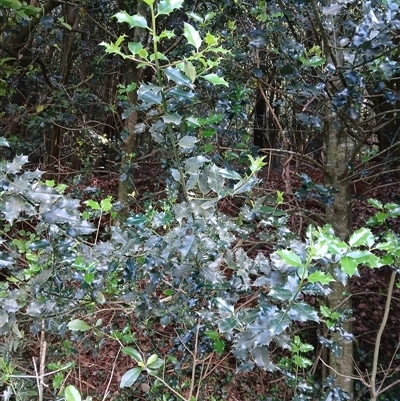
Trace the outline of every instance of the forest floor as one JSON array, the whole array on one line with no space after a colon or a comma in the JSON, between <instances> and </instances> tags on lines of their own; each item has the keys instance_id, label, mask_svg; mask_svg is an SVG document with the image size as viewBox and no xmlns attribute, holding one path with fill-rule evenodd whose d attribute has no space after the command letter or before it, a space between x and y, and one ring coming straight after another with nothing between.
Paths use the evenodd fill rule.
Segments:
<instances>
[{"instance_id":1,"label":"forest floor","mask_svg":"<svg viewBox=\"0 0 400 401\"><path fill-rule=\"evenodd\" d=\"M203 384L198 400L254 401L259 400L291 400L293 395L284 378L272 376L260 370L245 374L235 374L235 360L229 353L220 355L214 354L196 364L203 369ZM133 367L131 358L120 353L120 345L114 340L105 339L98 349L90 351L78 345L78 358L74 357L76 367L68 378L68 382L73 384L85 394L93 394L93 399L130 400L145 400L150 387L146 382L142 382L135 390L123 391L119 390L119 383L122 376L127 370ZM365 373L370 366L376 336L383 314L390 273L389 269L376 271L366 268L360 268L360 275L352 278L353 306L353 328L356 341L354 358L361 372ZM128 322L123 310L108 304L96 310L92 317L94 323L100 317L105 325L125 327L129 323L142 352L152 352L156 349L159 356L166 356L172 345L172 340L175 336L174 329L164 328L160 325L149 327L139 327L133 320ZM361 180L353 186L353 224L355 228L363 227L368 218L374 214L374 209L366 202L367 198L374 198L384 202L400 202L400 183L389 174L380 177L371 184ZM400 340L400 290L396 290L393 299L388 323L383 336L380 358L386 365L392 361L392 380L398 379L400 375L398 370L400 355L398 348ZM164 185L160 168L156 162L140 165L135 174L136 212L142 212L145 202L163 194ZM102 196L111 195L115 198L118 184L118 175L114 173L94 175L85 185L100 189ZM288 189L280 171L264 171L262 186L266 192L284 191ZM323 178L320 172L310 168L298 172L294 166L290 173L290 188L293 193L302 186L298 173L305 173L316 183L321 183ZM292 220L292 230L302 232L306 223L296 215ZM314 213L324 215L318 204L308 204ZM400 221L392 221L392 228L400 233ZM231 212L235 214L235 204L227 202L223 207L232 208ZM295 198L289 196L286 203L289 209ZM183 387L182 392L184 396L189 391ZM400 388L392 389L400 395ZM38 349L32 349L33 354L37 354ZM182 382L189 377L179 377ZM83 188L74 188L79 191Z\"/></svg>"}]
</instances>

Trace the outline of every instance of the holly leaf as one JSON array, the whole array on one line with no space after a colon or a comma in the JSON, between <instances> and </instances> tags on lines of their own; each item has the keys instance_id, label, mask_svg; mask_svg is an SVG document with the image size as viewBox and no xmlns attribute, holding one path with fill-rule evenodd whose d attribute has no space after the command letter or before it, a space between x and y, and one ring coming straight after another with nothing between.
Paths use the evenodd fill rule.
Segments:
<instances>
[{"instance_id":1,"label":"holly leaf","mask_svg":"<svg viewBox=\"0 0 400 401\"><path fill-rule=\"evenodd\" d=\"M179 146L184 149L188 149L193 148L198 141L196 137L187 135L182 138L181 139L178 143Z\"/></svg>"},{"instance_id":2,"label":"holly leaf","mask_svg":"<svg viewBox=\"0 0 400 401\"><path fill-rule=\"evenodd\" d=\"M317 313L312 307L307 304L303 302L298 302L300 303L295 303L289 311L289 315L292 319L296 321L303 322L312 321L319 322L319 318Z\"/></svg>"},{"instance_id":3,"label":"holly leaf","mask_svg":"<svg viewBox=\"0 0 400 401\"><path fill-rule=\"evenodd\" d=\"M350 257L346 256L345 256L341 258L340 263L342 270L350 277L351 277L357 272L358 262L354 259Z\"/></svg>"},{"instance_id":4,"label":"holly leaf","mask_svg":"<svg viewBox=\"0 0 400 401\"><path fill-rule=\"evenodd\" d=\"M229 85L225 80L223 77L221 77L214 73L213 73L202 76L204 79L210 82L215 86L218 85L222 85L228 87L229 87Z\"/></svg>"},{"instance_id":5,"label":"holly leaf","mask_svg":"<svg viewBox=\"0 0 400 401\"><path fill-rule=\"evenodd\" d=\"M187 40L189 44L193 45L196 49L198 51L202 43L202 40L197 30L191 25L185 22L184 25L184 31L183 33Z\"/></svg>"},{"instance_id":6,"label":"holly leaf","mask_svg":"<svg viewBox=\"0 0 400 401\"><path fill-rule=\"evenodd\" d=\"M171 67L167 67L164 71L168 79L174 81L176 84L186 86L190 88L192 88L193 87L191 79L189 78L177 68L173 67L169 66Z\"/></svg>"},{"instance_id":7,"label":"holly leaf","mask_svg":"<svg viewBox=\"0 0 400 401\"><path fill-rule=\"evenodd\" d=\"M308 277L308 281L314 284L314 283L318 282L322 284L328 284L333 281L335 281L335 279L329 274L327 274L321 271L317 271L313 273L311 273Z\"/></svg>"},{"instance_id":8,"label":"holly leaf","mask_svg":"<svg viewBox=\"0 0 400 401\"><path fill-rule=\"evenodd\" d=\"M184 0L163 0L159 2L158 11L158 15L168 15L176 9L177 9L181 8L184 2Z\"/></svg>"},{"instance_id":9,"label":"holly leaf","mask_svg":"<svg viewBox=\"0 0 400 401\"><path fill-rule=\"evenodd\" d=\"M27 163L28 161L28 156L20 155L14 157L13 161L6 164L6 173L9 174L14 174L19 172L23 165Z\"/></svg>"},{"instance_id":10,"label":"holly leaf","mask_svg":"<svg viewBox=\"0 0 400 401\"><path fill-rule=\"evenodd\" d=\"M363 227L353 233L350 237L349 241L349 245L352 247L365 246L369 246L374 243L374 237L370 229L368 229Z\"/></svg>"},{"instance_id":11,"label":"holly leaf","mask_svg":"<svg viewBox=\"0 0 400 401\"><path fill-rule=\"evenodd\" d=\"M0 146L9 147L9 143L8 142L5 138L1 137L0 138Z\"/></svg>"},{"instance_id":12,"label":"holly leaf","mask_svg":"<svg viewBox=\"0 0 400 401\"><path fill-rule=\"evenodd\" d=\"M302 263L300 257L292 251L290 250L281 250L277 251L277 253L281 258L281 259L289 265L295 267L302 267Z\"/></svg>"},{"instance_id":13,"label":"holly leaf","mask_svg":"<svg viewBox=\"0 0 400 401\"><path fill-rule=\"evenodd\" d=\"M137 27L142 28L148 28L147 22L146 18L138 14L130 16L126 11L122 11L118 13L115 16L119 23L121 23L125 22L129 24L131 28Z\"/></svg>"}]
</instances>

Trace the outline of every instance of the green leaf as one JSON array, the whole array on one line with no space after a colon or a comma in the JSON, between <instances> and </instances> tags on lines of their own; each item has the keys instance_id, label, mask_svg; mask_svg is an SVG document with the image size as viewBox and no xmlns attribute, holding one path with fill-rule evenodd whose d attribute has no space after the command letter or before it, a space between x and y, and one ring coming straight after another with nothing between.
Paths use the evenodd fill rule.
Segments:
<instances>
[{"instance_id":1,"label":"green leaf","mask_svg":"<svg viewBox=\"0 0 400 401\"><path fill-rule=\"evenodd\" d=\"M213 343L213 347L214 351L215 351L220 355L222 354L225 348L225 342L221 339L216 339Z\"/></svg>"},{"instance_id":2,"label":"green leaf","mask_svg":"<svg viewBox=\"0 0 400 401\"><path fill-rule=\"evenodd\" d=\"M54 389L58 389L63 384L65 377L63 373L61 372L57 372L54 376L52 381L52 385Z\"/></svg>"},{"instance_id":3,"label":"green leaf","mask_svg":"<svg viewBox=\"0 0 400 401\"><path fill-rule=\"evenodd\" d=\"M156 360L152 361L151 363L147 362L147 368L153 371L156 373L158 369L164 365L164 360L160 358L157 357Z\"/></svg>"},{"instance_id":4,"label":"green leaf","mask_svg":"<svg viewBox=\"0 0 400 401\"><path fill-rule=\"evenodd\" d=\"M320 311L322 316L328 318L331 316L331 311L329 307L322 305L320 307Z\"/></svg>"},{"instance_id":5,"label":"green leaf","mask_svg":"<svg viewBox=\"0 0 400 401\"><path fill-rule=\"evenodd\" d=\"M185 61L184 64L184 70L183 70L186 76L190 79L192 83L195 81L197 74L196 75L196 70L193 64L189 61Z\"/></svg>"},{"instance_id":6,"label":"green leaf","mask_svg":"<svg viewBox=\"0 0 400 401\"><path fill-rule=\"evenodd\" d=\"M24 203L20 197L15 196L13 197L7 197L8 201L5 202L3 208L2 213L3 213L6 220L7 221L12 225L14 220L17 219L21 212L22 211L24 211Z\"/></svg>"},{"instance_id":7,"label":"green leaf","mask_svg":"<svg viewBox=\"0 0 400 401\"><path fill-rule=\"evenodd\" d=\"M206 35L205 40L208 46L211 46L217 44L217 38L215 36L208 32Z\"/></svg>"},{"instance_id":8,"label":"green leaf","mask_svg":"<svg viewBox=\"0 0 400 401\"><path fill-rule=\"evenodd\" d=\"M145 224L147 221L147 216L144 214L137 214L135 215L130 217L125 221L124 225L127 226L133 226L131 225L139 226Z\"/></svg>"},{"instance_id":9,"label":"green leaf","mask_svg":"<svg viewBox=\"0 0 400 401\"><path fill-rule=\"evenodd\" d=\"M314 56L308 59L303 56L300 56L299 59L304 65L312 67L316 67L320 66L324 64L326 60L324 57Z\"/></svg>"},{"instance_id":10,"label":"green leaf","mask_svg":"<svg viewBox=\"0 0 400 401\"><path fill-rule=\"evenodd\" d=\"M175 112L176 113L166 113L162 116L164 123L169 124L179 125L181 122L182 118L179 114Z\"/></svg>"},{"instance_id":11,"label":"green leaf","mask_svg":"<svg viewBox=\"0 0 400 401\"><path fill-rule=\"evenodd\" d=\"M19 172L23 165L27 163L28 161L28 156L20 155L14 157L13 161L6 164L6 173L9 174L14 174Z\"/></svg>"},{"instance_id":12,"label":"green leaf","mask_svg":"<svg viewBox=\"0 0 400 401\"><path fill-rule=\"evenodd\" d=\"M184 0L161 0L158 7L158 15L167 15L174 11L176 9L177 9L181 8L184 2Z\"/></svg>"},{"instance_id":13,"label":"green leaf","mask_svg":"<svg viewBox=\"0 0 400 401\"><path fill-rule=\"evenodd\" d=\"M192 82L188 77L181 72L178 68L169 66L164 71L168 79L174 81L176 84L186 86L190 88L192 88L193 87Z\"/></svg>"},{"instance_id":14,"label":"green leaf","mask_svg":"<svg viewBox=\"0 0 400 401\"><path fill-rule=\"evenodd\" d=\"M301 322L312 321L319 322L319 318L317 313L316 310L304 302L300 302L298 303L294 303L292 307L289 311L289 315L293 320Z\"/></svg>"},{"instance_id":15,"label":"green leaf","mask_svg":"<svg viewBox=\"0 0 400 401\"><path fill-rule=\"evenodd\" d=\"M143 48L143 47L142 43L138 42L129 42L128 44L128 48L130 52L134 55L138 54Z\"/></svg>"},{"instance_id":16,"label":"green leaf","mask_svg":"<svg viewBox=\"0 0 400 401\"><path fill-rule=\"evenodd\" d=\"M252 350L252 355L257 365L263 369L268 369L271 363L270 361L270 357L269 348L266 346L260 346L262 347L257 347Z\"/></svg>"},{"instance_id":17,"label":"green leaf","mask_svg":"<svg viewBox=\"0 0 400 401\"><path fill-rule=\"evenodd\" d=\"M72 385L68 385L65 389L65 400L68 401L81 401L82 399L80 392L76 389L76 387Z\"/></svg>"},{"instance_id":18,"label":"green leaf","mask_svg":"<svg viewBox=\"0 0 400 401\"><path fill-rule=\"evenodd\" d=\"M383 208L383 204L379 200L373 199L368 199L368 203L374 207L378 209L382 209Z\"/></svg>"},{"instance_id":19,"label":"green leaf","mask_svg":"<svg viewBox=\"0 0 400 401\"><path fill-rule=\"evenodd\" d=\"M2 327L6 325L8 323L9 319L9 314L4 310L0 310L0 327Z\"/></svg>"},{"instance_id":20,"label":"green leaf","mask_svg":"<svg viewBox=\"0 0 400 401\"><path fill-rule=\"evenodd\" d=\"M122 353L126 354L132 357L135 361L144 363L141 355L138 351L133 348L129 347L125 347L121 349Z\"/></svg>"},{"instance_id":21,"label":"green leaf","mask_svg":"<svg viewBox=\"0 0 400 401\"><path fill-rule=\"evenodd\" d=\"M283 192L282 192L278 190L276 192L277 195L276 199L277 205L278 205L282 204L284 199L283 198Z\"/></svg>"},{"instance_id":22,"label":"green leaf","mask_svg":"<svg viewBox=\"0 0 400 401\"><path fill-rule=\"evenodd\" d=\"M207 116L209 117L199 119L201 125L206 125L218 123L222 121L224 117L224 115L219 113L218 113Z\"/></svg>"},{"instance_id":23,"label":"green leaf","mask_svg":"<svg viewBox=\"0 0 400 401\"><path fill-rule=\"evenodd\" d=\"M290 250L281 250L277 251L277 253L281 258L282 260L291 266L296 267L302 267L303 265L299 256L292 251Z\"/></svg>"},{"instance_id":24,"label":"green leaf","mask_svg":"<svg viewBox=\"0 0 400 401\"><path fill-rule=\"evenodd\" d=\"M312 365L313 365L313 363L310 359L303 357L299 355L294 355L293 360L294 364L300 368L306 368Z\"/></svg>"},{"instance_id":25,"label":"green leaf","mask_svg":"<svg viewBox=\"0 0 400 401\"><path fill-rule=\"evenodd\" d=\"M170 39L175 37L176 36L174 32L170 30L165 30L161 32L160 37L161 38L165 38Z\"/></svg>"},{"instance_id":26,"label":"green leaf","mask_svg":"<svg viewBox=\"0 0 400 401\"><path fill-rule=\"evenodd\" d=\"M154 4L155 0L143 0L144 2L145 3L150 6L152 6Z\"/></svg>"},{"instance_id":27,"label":"green leaf","mask_svg":"<svg viewBox=\"0 0 400 401\"><path fill-rule=\"evenodd\" d=\"M351 277L356 273L358 269L357 270L358 265L357 261L353 258L347 256L343 256L340 261L341 269L347 274Z\"/></svg>"},{"instance_id":28,"label":"green leaf","mask_svg":"<svg viewBox=\"0 0 400 401\"><path fill-rule=\"evenodd\" d=\"M159 357L155 354L152 354L148 359L146 363L146 365L150 365L155 362L158 358Z\"/></svg>"},{"instance_id":29,"label":"green leaf","mask_svg":"<svg viewBox=\"0 0 400 401\"><path fill-rule=\"evenodd\" d=\"M91 208L91 209L96 210L101 210L101 208L98 202L97 202L93 200L90 199L84 202L84 204L85 204Z\"/></svg>"},{"instance_id":30,"label":"green leaf","mask_svg":"<svg viewBox=\"0 0 400 401\"><path fill-rule=\"evenodd\" d=\"M204 333L208 338L213 339L215 340L220 338L219 332L215 330L209 330Z\"/></svg>"},{"instance_id":31,"label":"green leaf","mask_svg":"<svg viewBox=\"0 0 400 401\"><path fill-rule=\"evenodd\" d=\"M91 328L90 324L89 326L85 321L79 319L75 319L75 320L70 321L67 326L72 331L80 331L84 332L90 330Z\"/></svg>"},{"instance_id":32,"label":"green leaf","mask_svg":"<svg viewBox=\"0 0 400 401\"><path fill-rule=\"evenodd\" d=\"M191 25L185 22L184 25L184 31L183 33L187 40L189 44L193 45L196 49L198 51L202 43L202 40L197 30Z\"/></svg>"},{"instance_id":33,"label":"green leaf","mask_svg":"<svg viewBox=\"0 0 400 401\"><path fill-rule=\"evenodd\" d=\"M132 16L130 15L125 11L121 11L115 15L119 23L123 23L125 22L129 24L131 28L137 27L142 28L148 28L147 22L146 18L138 14Z\"/></svg>"},{"instance_id":34,"label":"green leaf","mask_svg":"<svg viewBox=\"0 0 400 401\"><path fill-rule=\"evenodd\" d=\"M223 77L221 77L214 73L210 74L208 74L203 76L203 78L210 82L214 85L222 85L228 87L229 87L229 84L225 81Z\"/></svg>"},{"instance_id":35,"label":"green leaf","mask_svg":"<svg viewBox=\"0 0 400 401\"><path fill-rule=\"evenodd\" d=\"M102 211L107 212L109 212L112 208L112 198L113 197L109 196L108 197L102 200L101 200L100 204Z\"/></svg>"},{"instance_id":36,"label":"green leaf","mask_svg":"<svg viewBox=\"0 0 400 401\"><path fill-rule=\"evenodd\" d=\"M370 229L368 229L363 227L356 231L352 234L349 240L349 245L353 247L362 246L370 246L371 242L373 243L374 241L374 237Z\"/></svg>"},{"instance_id":37,"label":"green leaf","mask_svg":"<svg viewBox=\"0 0 400 401\"><path fill-rule=\"evenodd\" d=\"M201 133L201 135L205 138L210 138L214 137L215 133L216 135L217 130L214 128L208 128L204 130Z\"/></svg>"},{"instance_id":38,"label":"green leaf","mask_svg":"<svg viewBox=\"0 0 400 401\"><path fill-rule=\"evenodd\" d=\"M335 279L329 274L325 273L321 271L317 271L313 273L311 273L308 277L308 281L314 284L314 283L318 282L322 284L328 284L333 281L335 281Z\"/></svg>"},{"instance_id":39,"label":"green leaf","mask_svg":"<svg viewBox=\"0 0 400 401\"><path fill-rule=\"evenodd\" d=\"M144 369L140 367L137 367L129 370L122 376L120 384L120 388L129 387L131 387L136 381Z\"/></svg>"},{"instance_id":40,"label":"green leaf","mask_svg":"<svg viewBox=\"0 0 400 401\"><path fill-rule=\"evenodd\" d=\"M0 137L0 146L9 147L9 143L8 142L4 137Z\"/></svg>"},{"instance_id":41,"label":"green leaf","mask_svg":"<svg viewBox=\"0 0 400 401\"><path fill-rule=\"evenodd\" d=\"M180 87L176 87L172 89L168 92L168 93L176 97L179 101L183 101L186 102L193 99L196 95L193 91L189 90L185 90Z\"/></svg>"},{"instance_id":42,"label":"green leaf","mask_svg":"<svg viewBox=\"0 0 400 401\"><path fill-rule=\"evenodd\" d=\"M267 164L263 161L265 158L265 156L261 157L256 157L255 159L250 155L248 155L248 157L250 161L250 169L252 173L256 173L257 172L263 167Z\"/></svg>"},{"instance_id":43,"label":"green leaf","mask_svg":"<svg viewBox=\"0 0 400 401\"><path fill-rule=\"evenodd\" d=\"M278 286L272 288L268 294L268 296L281 301L287 301L291 299L293 294L292 295L292 291L283 288Z\"/></svg>"},{"instance_id":44,"label":"green leaf","mask_svg":"<svg viewBox=\"0 0 400 401\"><path fill-rule=\"evenodd\" d=\"M269 333L271 337L271 338L284 332L292 323L292 321L290 317L286 312L280 311L276 311L270 319L268 323L269 323Z\"/></svg>"},{"instance_id":45,"label":"green leaf","mask_svg":"<svg viewBox=\"0 0 400 401\"><path fill-rule=\"evenodd\" d=\"M193 148L198 141L197 137L186 135L178 142L178 145L183 149L188 149Z\"/></svg>"},{"instance_id":46,"label":"green leaf","mask_svg":"<svg viewBox=\"0 0 400 401\"><path fill-rule=\"evenodd\" d=\"M219 169L219 173L222 177L233 180L240 180L242 177L236 172L235 171L224 168L225 169Z\"/></svg>"}]
</instances>

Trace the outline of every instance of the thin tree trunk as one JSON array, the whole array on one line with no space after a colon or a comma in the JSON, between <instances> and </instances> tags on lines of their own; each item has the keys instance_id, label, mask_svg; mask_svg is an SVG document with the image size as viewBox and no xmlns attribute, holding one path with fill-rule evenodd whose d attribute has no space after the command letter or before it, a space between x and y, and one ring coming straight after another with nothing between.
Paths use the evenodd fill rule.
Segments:
<instances>
[{"instance_id":1,"label":"thin tree trunk","mask_svg":"<svg viewBox=\"0 0 400 401\"><path fill-rule=\"evenodd\" d=\"M348 160L347 137L346 133L338 124L336 116L332 112L326 126L325 132L326 136L326 185L334 187L337 192L335 195L333 205L326 208L326 219L327 223L332 225L334 231L337 236L344 240L348 239L352 231L351 210L349 184L347 177L346 164ZM353 387L353 344L351 340L344 340L339 333L332 334L332 340L338 343L341 349L338 357L331 351L329 359L329 364L331 368L330 374L335 377L337 386L339 386L350 395L350 400L354 400ZM350 284L343 285L339 282L335 282L331 287L332 291L328 298L328 302L330 310L351 310ZM350 334L352 333L352 324L350 320L343 325L345 331ZM329 109L327 113L331 113Z\"/></svg>"},{"instance_id":2,"label":"thin tree trunk","mask_svg":"<svg viewBox=\"0 0 400 401\"><path fill-rule=\"evenodd\" d=\"M134 189L133 170L133 157L136 150L137 142L137 134L133 131L138 121L138 116L137 111L133 111L125 120L124 131L128 133L123 142L122 154L120 172L120 178L118 190L118 199L124 207L119 214L119 220L122 222L128 217L129 207L133 199L131 195ZM131 63L128 67L128 73L125 80L125 84L137 83L137 89L144 78L145 69L138 69L135 63ZM138 42L145 43L147 38L147 30L142 28L135 28L133 41ZM143 16L148 16L148 6L142 0L138 0L137 13ZM134 105L138 103L137 90L130 92L130 102Z\"/></svg>"}]
</instances>

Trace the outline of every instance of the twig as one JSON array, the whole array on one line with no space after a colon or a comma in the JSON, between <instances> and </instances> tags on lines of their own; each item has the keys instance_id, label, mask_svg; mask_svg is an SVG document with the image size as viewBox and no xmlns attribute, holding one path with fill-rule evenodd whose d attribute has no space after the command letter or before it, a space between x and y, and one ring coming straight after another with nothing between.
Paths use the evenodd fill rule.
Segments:
<instances>
[{"instance_id":1,"label":"twig","mask_svg":"<svg viewBox=\"0 0 400 401\"><path fill-rule=\"evenodd\" d=\"M38 390L38 401L43 401L43 390L41 387L40 382L40 378L37 369L36 360L35 362L35 357L32 357L35 374L36 381Z\"/></svg>"},{"instance_id":2,"label":"twig","mask_svg":"<svg viewBox=\"0 0 400 401\"><path fill-rule=\"evenodd\" d=\"M192 371L190 388L188 400L191 400L195 385L195 377L197 361L196 354L197 356L198 344L200 325L200 320L199 318L196 330L194 350L192 354L193 361L192 364Z\"/></svg>"},{"instance_id":3,"label":"twig","mask_svg":"<svg viewBox=\"0 0 400 401\"><path fill-rule=\"evenodd\" d=\"M371 401L376 400L378 396L389 388L392 387L393 383L382 390L384 379L381 383L377 390L376 386L377 370L382 336L387 322L390 310L390 306L392 298L393 289L395 284L396 272L392 271L389 284L384 313L377 335L375 344L372 369L370 380L371 385L370 389L371 397Z\"/></svg>"},{"instance_id":4,"label":"twig","mask_svg":"<svg viewBox=\"0 0 400 401\"><path fill-rule=\"evenodd\" d=\"M111 373L110 378L107 384L107 386L105 390L104 396L102 400L103 401L105 401L109 393L109 389L113 378L116 362L119 356L121 348L119 348L119 349L116 356L113 364Z\"/></svg>"},{"instance_id":5,"label":"twig","mask_svg":"<svg viewBox=\"0 0 400 401\"><path fill-rule=\"evenodd\" d=\"M351 375L344 375L340 373L328 364L320 357L318 357L319 359L323 364L324 365L331 370L337 375L341 377L349 378L355 380L362 381L362 379L360 377Z\"/></svg>"}]
</instances>

